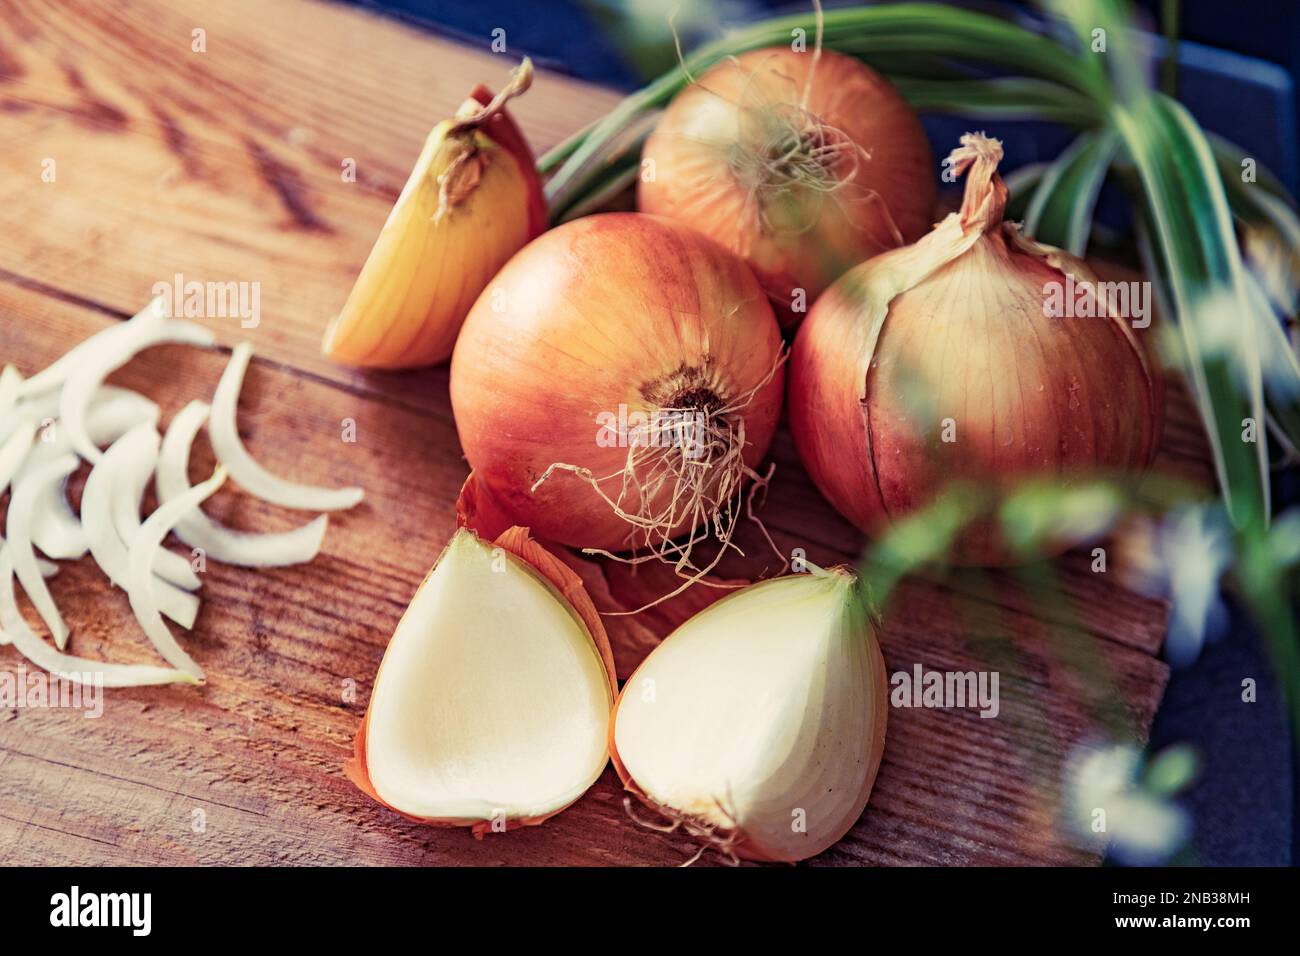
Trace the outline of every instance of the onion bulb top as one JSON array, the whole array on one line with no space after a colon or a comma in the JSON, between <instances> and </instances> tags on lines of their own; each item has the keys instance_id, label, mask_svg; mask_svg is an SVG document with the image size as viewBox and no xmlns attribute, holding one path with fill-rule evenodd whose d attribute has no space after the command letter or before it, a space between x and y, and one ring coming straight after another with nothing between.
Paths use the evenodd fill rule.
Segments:
<instances>
[{"instance_id":1,"label":"onion bulb top","mask_svg":"<svg viewBox=\"0 0 1300 956\"><path fill-rule=\"evenodd\" d=\"M654 649L625 685L614 710L610 752L623 785L667 819L724 853L755 860L796 861L821 853L851 829L867 803L883 753L888 706L884 659L851 572L811 568L809 572L768 580L733 593L693 616Z\"/></svg>"},{"instance_id":2,"label":"onion bulb top","mask_svg":"<svg viewBox=\"0 0 1300 956\"><path fill-rule=\"evenodd\" d=\"M638 201L641 211L670 216L690 225L745 258L773 300L784 325L793 325L836 277L864 259L918 238L929 228L935 196L931 151L917 116L890 83L863 63L832 51L799 51L783 46L751 51L719 63L686 87L671 103L645 145Z\"/></svg>"},{"instance_id":3,"label":"onion bulb top","mask_svg":"<svg viewBox=\"0 0 1300 956\"><path fill-rule=\"evenodd\" d=\"M749 270L731 253L680 223L636 213L610 213L578 219L547 232L519 252L484 291L467 318L452 359L450 395L462 445L482 493L514 521L544 539L578 547L619 550L648 547L677 558L690 548L671 539L732 521L741 508L741 486L767 451L778 419L783 389L783 345L772 309Z\"/></svg>"},{"instance_id":4,"label":"onion bulb top","mask_svg":"<svg viewBox=\"0 0 1300 956\"><path fill-rule=\"evenodd\" d=\"M1097 278L1081 259L1028 239L1002 217L1008 192L996 170L1002 154L998 141L968 133L947 161L967 178L963 205L914 245L888 252L849 271L814 305L796 340L791 358L790 423L800 457L821 491L844 516L868 533L929 502L948 481L965 478L996 494L1030 478L1068 481L1086 475L1124 478L1142 472L1156 454L1163 417L1163 379L1145 344L1112 298L1076 299L1079 310L1060 310L1069 289L1101 291ZM957 544L953 559L968 564L1006 564L1014 560L990 520L974 524Z\"/></svg>"}]
</instances>

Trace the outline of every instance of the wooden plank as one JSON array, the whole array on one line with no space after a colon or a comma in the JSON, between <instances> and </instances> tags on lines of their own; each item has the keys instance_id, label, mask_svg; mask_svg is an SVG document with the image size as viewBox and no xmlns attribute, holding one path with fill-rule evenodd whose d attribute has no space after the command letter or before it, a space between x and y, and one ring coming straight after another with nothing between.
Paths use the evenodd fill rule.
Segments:
<instances>
[{"instance_id":1,"label":"wooden plank","mask_svg":"<svg viewBox=\"0 0 1300 956\"><path fill-rule=\"evenodd\" d=\"M361 483L368 502L333 521L322 556L309 566L259 572L212 565L204 578L204 608L187 645L212 678L203 690L168 688L112 692L98 721L60 710L12 711L0 724L0 863L677 863L691 855L687 840L644 831L626 817L618 781L608 772L589 794L545 827L477 843L465 834L407 824L357 794L339 771L388 637L421 577L453 530L453 499L465 472L449 419L256 359L241 404L241 428L250 447L271 469L319 481ZM882 637L889 669L1000 670L1002 715L989 722L968 711L893 710L884 764L870 808L852 834L816 863L1053 863L1093 859L1051 827L1064 759L1072 745L1099 732L1094 711L1109 699L1125 701L1125 721L1143 735L1164 687L1166 666L1131 645L1076 629L1044 626L1019 610L924 582L910 582L897 599ZM73 649L119 660L151 660L121 592L113 592L88 559L66 566L52 588L74 630ZM0 282L0 314L25 314L27 322L0 326L0 354L30 371L111 320L90 309ZM144 354L111 380L154 396L169 416L187 400L209 395L226 357L219 352L166 347ZM223 488L210 510L241 528L286 527L296 518ZM1076 645L1095 655L1110 681L1086 682L1061 648ZM823 506L810 537L839 537L842 523ZM815 544L808 556L829 563L852 554ZM343 418L356 420L358 442L349 446L339 438ZM202 445L191 473L198 479L213 463ZM777 529L783 548L808 539ZM18 668L16 654L5 651L0 667ZM355 682L356 701L344 701L345 680ZM791 474L788 486L808 485L802 474Z\"/></svg>"},{"instance_id":2,"label":"wooden plank","mask_svg":"<svg viewBox=\"0 0 1300 956\"><path fill-rule=\"evenodd\" d=\"M254 0L54 4L38 0L16 0L0 8L0 123L6 143L0 154L0 203L10 221L24 223L24 241L0 244L0 270L120 315L130 315L148 300L153 283L181 274L192 280L260 282L263 321L257 329L242 330L226 319L208 320L227 343L251 337L263 355L351 386L428 407L431 391L423 375L366 374L329 364L319 354L322 331L342 304L430 128L456 109L476 82L500 86L519 55L474 50L352 8L298 0L267 4ZM618 94L544 72L512 109L539 152L608 111ZM206 53L191 52L191 34L195 28L206 30ZM344 180L343 162L355 161L356 182ZM55 182L42 181L46 160L54 160Z\"/></svg>"}]
</instances>

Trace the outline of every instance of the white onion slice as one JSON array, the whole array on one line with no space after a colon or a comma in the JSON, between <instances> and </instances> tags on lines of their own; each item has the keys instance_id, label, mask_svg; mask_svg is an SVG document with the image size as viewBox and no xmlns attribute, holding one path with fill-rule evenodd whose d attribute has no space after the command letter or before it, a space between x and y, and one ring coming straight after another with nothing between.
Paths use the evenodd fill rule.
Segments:
<instances>
[{"instance_id":1,"label":"white onion slice","mask_svg":"<svg viewBox=\"0 0 1300 956\"><path fill-rule=\"evenodd\" d=\"M122 482L124 468L138 460L156 460L159 438L153 425L145 423L134 428L111 445L99 463L94 466L86 482L82 497L81 514L91 553L112 584L127 589L128 550L112 520L111 503L116 485ZM162 613L187 629L192 629L198 610L198 597L156 577L154 583L157 602Z\"/></svg>"},{"instance_id":2,"label":"white onion slice","mask_svg":"<svg viewBox=\"0 0 1300 956\"><path fill-rule=\"evenodd\" d=\"M37 565L43 578L47 579L56 576L58 572L58 566L50 562L37 558ZM9 636L2 626L0 626L0 646L5 646L11 642ZM0 536L0 552L3 552L6 546L3 536Z\"/></svg>"},{"instance_id":3,"label":"white onion slice","mask_svg":"<svg viewBox=\"0 0 1300 956\"><path fill-rule=\"evenodd\" d=\"M91 336L74 347L45 369L26 380L20 385L18 393L20 397L27 398L43 395L63 385L71 373L84 363L88 356L115 349L120 342L127 341L139 334L141 326L157 326L166 318L161 297L156 297L128 321L118 323Z\"/></svg>"},{"instance_id":4,"label":"white onion slice","mask_svg":"<svg viewBox=\"0 0 1300 956\"><path fill-rule=\"evenodd\" d=\"M32 520L32 541L50 558L74 560L86 555L88 544L80 520L67 501L66 481L42 488ZM92 440L99 444L111 444L133 427L144 422L157 423L160 411L154 402L130 390L106 386L97 393L87 416L86 426ZM39 438L14 480L18 480L46 462L73 451L70 436L59 422L39 432Z\"/></svg>"},{"instance_id":5,"label":"white onion slice","mask_svg":"<svg viewBox=\"0 0 1300 956\"><path fill-rule=\"evenodd\" d=\"M106 687L126 687L156 685L178 682L197 683L193 676L178 670L146 665L125 665L91 660L61 653L45 643L28 626L17 606L13 585L13 562L7 548L0 546L0 644L11 642L24 657L35 665L64 680L79 683L93 682Z\"/></svg>"},{"instance_id":6,"label":"white onion slice","mask_svg":"<svg viewBox=\"0 0 1300 956\"><path fill-rule=\"evenodd\" d=\"M21 467L31 450L36 432L36 423L29 418L23 417L18 420L14 429L0 444L0 496L4 493L10 482Z\"/></svg>"},{"instance_id":7,"label":"white onion slice","mask_svg":"<svg viewBox=\"0 0 1300 956\"><path fill-rule=\"evenodd\" d=\"M111 490L110 513L117 534L123 543L133 540L142 524L140 514L144 493L157 465L159 448L156 429L155 440L145 445L121 464ZM199 588L201 583L187 558L161 547L155 559L154 571L160 578L188 591Z\"/></svg>"},{"instance_id":8,"label":"white onion slice","mask_svg":"<svg viewBox=\"0 0 1300 956\"><path fill-rule=\"evenodd\" d=\"M74 449L89 462L97 462L102 454L87 430L86 413L95 391L109 374L124 365L141 351L160 344L175 343L205 346L213 344L215 337L209 330L194 323L181 320L168 320L161 322L127 323L123 328L130 330L131 335L124 335L85 355L70 369L60 397L60 411L61 427L69 433Z\"/></svg>"},{"instance_id":9,"label":"white onion slice","mask_svg":"<svg viewBox=\"0 0 1300 956\"><path fill-rule=\"evenodd\" d=\"M349 509L359 503L364 495L362 489L354 487L330 489L293 482L270 473L254 460L244 447L236 427L236 405L251 355L251 346L245 342L236 346L214 393L209 433L212 446L218 460L229 469L231 478L240 486L265 502L301 510L329 511Z\"/></svg>"},{"instance_id":10,"label":"white onion slice","mask_svg":"<svg viewBox=\"0 0 1300 956\"><path fill-rule=\"evenodd\" d=\"M311 561L319 552L328 524L328 517L323 515L291 531L275 533L248 533L229 528L212 520L196 507L181 518L172 531L188 546L203 550L207 557L228 564L249 567L280 567ZM201 401L192 401L174 417L163 440L156 476L156 488L160 502L170 502L189 490L188 465L193 440L209 414L209 406Z\"/></svg>"},{"instance_id":11,"label":"white onion slice","mask_svg":"<svg viewBox=\"0 0 1300 956\"><path fill-rule=\"evenodd\" d=\"M11 554L14 567L21 584L49 629L60 651L66 644L69 632L43 579L32 548L31 527L37 496L41 488L64 481L79 465L76 455L66 454L47 462L15 481L7 515L6 530L10 539L7 549Z\"/></svg>"},{"instance_id":12,"label":"white onion slice","mask_svg":"<svg viewBox=\"0 0 1300 956\"><path fill-rule=\"evenodd\" d=\"M6 365L0 371L0 421L3 421L18 399L18 390L22 377L12 365Z\"/></svg>"},{"instance_id":13,"label":"white onion slice","mask_svg":"<svg viewBox=\"0 0 1300 956\"><path fill-rule=\"evenodd\" d=\"M178 644L160 615L153 585L155 579L152 570L154 555L173 526L186 512L196 508L222 486L227 476L226 468L219 466L213 476L174 499L159 506L145 521L129 547L128 578L128 593L133 611L150 641L168 662L178 669L190 674L200 681L205 679L202 670Z\"/></svg>"}]
</instances>

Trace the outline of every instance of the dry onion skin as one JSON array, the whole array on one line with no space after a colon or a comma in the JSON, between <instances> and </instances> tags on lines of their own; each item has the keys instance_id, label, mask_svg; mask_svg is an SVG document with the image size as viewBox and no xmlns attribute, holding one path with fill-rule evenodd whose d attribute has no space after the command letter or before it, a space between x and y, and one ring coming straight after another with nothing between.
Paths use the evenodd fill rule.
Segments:
<instances>
[{"instance_id":1,"label":"dry onion skin","mask_svg":"<svg viewBox=\"0 0 1300 956\"><path fill-rule=\"evenodd\" d=\"M581 218L548 231L516 255L484 292L466 320L451 363L451 400L462 446L482 491L512 520L546 540L589 549L620 551L642 548L674 562L688 562L691 543L710 528L730 527L742 507L742 488L768 449L780 410L784 371L781 335L769 303L746 266L728 251L679 223L635 213L610 213ZM647 423L647 430L619 432L619 417ZM674 436L674 422L686 423L686 434ZM685 544L671 539L696 531Z\"/></svg>"},{"instance_id":2,"label":"dry onion skin","mask_svg":"<svg viewBox=\"0 0 1300 956\"><path fill-rule=\"evenodd\" d=\"M1066 480L1085 475L1137 477L1157 452L1163 417L1163 378L1127 318L1105 312L1096 318L1047 316L1047 290L1064 284L1069 273L1080 283L1099 281L1080 259L1022 236L1015 225L1002 221L1008 191L997 173L1001 144L980 134L967 134L947 162L967 178L963 205L916 244L878 256L847 273L815 304L796 339L791 360L789 400L790 426L802 460L818 488L847 519L869 534L932 500L948 481L964 479L996 493L1031 478ZM956 543L953 562L995 566L1015 562L992 520L977 523Z\"/></svg>"},{"instance_id":3,"label":"dry onion skin","mask_svg":"<svg viewBox=\"0 0 1300 956\"><path fill-rule=\"evenodd\" d=\"M475 299L508 258L546 227L546 207L532 152L505 108L506 102L529 88L534 71L526 58L503 90L493 98L483 86L475 90L453 119L441 122L433 129L343 308L326 333L322 350L332 360L368 368L411 368L437 364L450 358L458 331Z\"/></svg>"},{"instance_id":4,"label":"dry onion skin","mask_svg":"<svg viewBox=\"0 0 1300 956\"><path fill-rule=\"evenodd\" d=\"M917 116L889 82L859 61L831 51L798 51L782 46L751 51L721 62L694 80L674 98L645 145L637 208L683 221L743 257L771 296L784 325L793 325L840 273L871 256L919 238L929 228L935 197L932 154Z\"/></svg>"},{"instance_id":5,"label":"dry onion skin","mask_svg":"<svg viewBox=\"0 0 1300 956\"><path fill-rule=\"evenodd\" d=\"M331 489L297 483L272 474L257 462L245 449L236 425L237 402L252 353L251 344L241 343L234 348L230 360L220 379L212 401L209 425L209 436L216 456L235 482L255 496L267 502L295 509L326 511L350 509L364 498L363 490L355 487Z\"/></svg>"},{"instance_id":6,"label":"dry onion skin","mask_svg":"<svg viewBox=\"0 0 1300 956\"><path fill-rule=\"evenodd\" d=\"M614 766L625 786L663 819L649 825L683 831L728 856L757 860L793 862L814 856L834 844L855 824L867 803L883 753L888 705L885 666L873 628L856 595L856 579L847 569L813 570L762 582L733 593L693 616L652 651L624 686L615 709L610 747Z\"/></svg>"},{"instance_id":7,"label":"dry onion skin","mask_svg":"<svg viewBox=\"0 0 1300 956\"><path fill-rule=\"evenodd\" d=\"M323 515L289 532L254 533L240 531L221 525L196 508L181 516L172 530L181 541L220 562L245 567L279 567L309 562L318 554L328 525L328 517ZM174 500L189 491L188 464L193 441L210 414L209 406L200 400L190 403L174 417L163 440L157 468L156 484L159 500L164 503Z\"/></svg>"},{"instance_id":8,"label":"dry onion skin","mask_svg":"<svg viewBox=\"0 0 1300 956\"><path fill-rule=\"evenodd\" d=\"M345 770L364 793L409 818L433 825L470 827L477 836L540 823L577 800L597 779L606 765L610 714L615 693L612 654L598 615L574 573L529 538L525 529L512 528L491 544L466 529L458 531L421 585L393 635L376 676L366 717L357 735L355 755Z\"/></svg>"}]
</instances>

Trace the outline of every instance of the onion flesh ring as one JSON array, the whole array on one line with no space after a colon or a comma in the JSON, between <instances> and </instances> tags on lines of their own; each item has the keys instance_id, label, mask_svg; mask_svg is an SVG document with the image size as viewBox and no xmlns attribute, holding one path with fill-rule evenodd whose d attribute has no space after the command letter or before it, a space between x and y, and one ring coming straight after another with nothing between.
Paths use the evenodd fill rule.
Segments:
<instances>
[{"instance_id":1,"label":"onion flesh ring","mask_svg":"<svg viewBox=\"0 0 1300 956\"><path fill-rule=\"evenodd\" d=\"M178 670L147 665L125 665L91 660L61 653L50 647L33 632L22 617L17 605L13 585L13 562L7 548L0 545L0 644L12 643L25 658L35 665L64 680L77 683L95 682L105 687L128 687L165 684L179 682L196 683L192 676Z\"/></svg>"},{"instance_id":2,"label":"onion flesh ring","mask_svg":"<svg viewBox=\"0 0 1300 956\"><path fill-rule=\"evenodd\" d=\"M218 460L228 468L232 479L255 496L269 503L301 510L329 511L349 509L362 501L363 490L355 487L330 489L296 483L272 474L255 461L244 447L236 427L236 405L251 355L251 345L241 342L234 350L213 397L209 433L211 443Z\"/></svg>"},{"instance_id":3,"label":"onion flesh ring","mask_svg":"<svg viewBox=\"0 0 1300 956\"><path fill-rule=\"evenodd\" d=\"M201 682L205 679L203 671L176 641L161 616L153 583L155 579L152 568L155 554L167 534L179 518L211 496L226 481L226 470L219 466L213 476L174 499L161 505L145 521L129 547L128 578L128 593L133 611L146 635L154 646L170 664Z\"/></svg>"},{"instance_id":4,"label":"onion flesh ring","mask_svg":"<svg viewBox=\"0 0 1300 956\"><path fill-rule=\"evenodd\" d=\"M102 454L89 434L86 425L86 412L93 394L108 374L124 365L143 349L166 343L175 343L208 346L216 342L213 333L199 325L181 320L169 320L162 322L148 322L137 326L130 322L126 327L133 333L113 340L100 349L86 354L70 371L60 397L60 416L62 427L69 432L73 447L86 461L97 462Z\"/></svg>"},{"instance_id":5,"label":"onion flesh ring","mask_svg":"<svg viewBox=\"0 0 1300 956\"><path fill-rule=\"evenodd\" d=\"M6 527L10 539L7 549L11 554L15 570L21 584L53 636L56 645L61 651L66 645L69 632L43 579L32 548L31 527L37 496L41 488L63 482L78 466L76 455L66 454L44 463L15 482L8 511Z\"/></svg>"},{"instance_id":6,"label":"onion flesh ring","mask_svg":"<svg viewBox=\"0 0 1300 956\"><path fill-rule=\"evenodd\" d=\"M127 585L128 550L112 521L111 502L116 484L122 481L122 471L128 462L148 457L152 445L155 450L159 439L153 425L146 423L135 427L112 445L92 470L86 482L82 498L82 517L91 553L112 584L124 589ZM192 629L198 610L198 597L155 577L154 586L160 611L186 629Z\"/></svg>"},{"instance_id":7,"label":"onion flesh ring","mask_svg":"<svg viewBox=\"0 0 1300 956\"><path fill-rule=\"evenodd\" d=\"M189 547L200 549L210 558L228 564L249 567L274 567L310 562L319 552L328 524L328 517L323 515L291 531L275 533L248 533L229 528L212 520L196 507L178 521L172 532ZM171 501L189 490L187 467L193 440L209 414L209 407L201 401L193 401L172 419L163 441L156 476L157 493L161 502Z\"/></svg>"}]
</instances>

